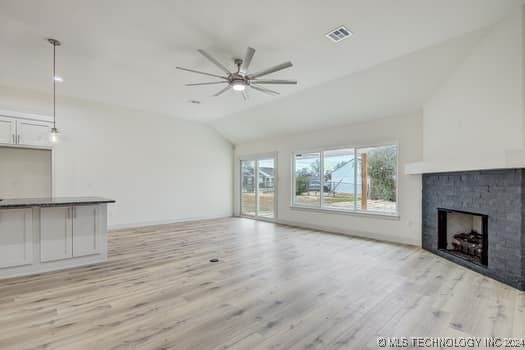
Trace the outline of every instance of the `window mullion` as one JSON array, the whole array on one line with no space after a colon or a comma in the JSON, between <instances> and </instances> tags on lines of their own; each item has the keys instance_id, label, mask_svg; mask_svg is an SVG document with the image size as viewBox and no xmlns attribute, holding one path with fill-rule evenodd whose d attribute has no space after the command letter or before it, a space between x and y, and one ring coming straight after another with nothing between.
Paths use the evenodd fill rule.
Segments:
<instances>
[{"instance_id":1,"label":"window mullion","mask_svg":"<svg viewBox=\"0 0 525 350\"><path fill-rule=\"evenodd\" d=\"M242 203L243 195L243 162L241 159L239 165L240 165L240 169L239 180L240 178L239 185L240 196L239 201L239 214L242 215L243 211Z\"/></svg>"},{"instance_id":2,"label":"window mullion","mask_svg":"<svg viewBox=\"0 0 525 350\"><path fill-rule=\"evenodd\" d=\"M258 160L255 160L255 179L254 177L255 185L255 190L256 194L255 198L256 204L255 208L256 212L255 211L255 216L259 217L259 171Z\"/></svg>"},{"instance_id":3,"label":"window mullion","mask_svg":"<svg viewBox=\"0 0 525 350\"><path fill-rule=\"evenodd\" d=\"M296 155L294 152L292 155L292 167L291 171L292 175L292 182L291 186L292 190L291 202L292 206L295 206L296 198L296 183L297 179L296 166Z\"/></svg>"},{"instance_id":4,"label":"window mullion","mask_svg":"<svg viewBox=\"0 0 525 350\"><path fill-rule=\"evenodd\" d=\"M354 148L354 210L357 210L357 183L358 179L357 174L358 163L357 152L357 148Z\"/></svg>"},{"instance_id":5,"label":"window mullion","mask_svg":"<svg viewBox=\"0 0 525 350\"><path fill-rule=\"evenodd\" d=\"M324 207L324 151L321 151L320 154L320 175L319 173L320 179L320 208Z\"/></svg>"}]
</instances>

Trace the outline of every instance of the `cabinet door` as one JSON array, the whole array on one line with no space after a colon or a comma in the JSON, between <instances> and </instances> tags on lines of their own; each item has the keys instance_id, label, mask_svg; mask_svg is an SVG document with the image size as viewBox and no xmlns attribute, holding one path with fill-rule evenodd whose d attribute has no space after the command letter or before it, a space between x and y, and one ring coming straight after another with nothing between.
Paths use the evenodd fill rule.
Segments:
<instances>
[{"instance_id":1,"label":"cabinet door","mask_svg":"<svg viewBox=\"0 0 525 350\"><path fill-rule=\"evenodd\" d=\"M0 143L5 144L11 144L15 143L15 141L14 137L16 134L16 122L15 120L10 118L0 117Z\"/></svg>"},{"instance_id":2,"label":"cabinet door","mask_svg":"<svg viewBox=\"0 0 525 350\"><path fill-rule=\"evenodd\" d=\"M99 218L98 211L99 211L98 206L77 206L73 208L73 256L77 257L89 255L98 254L100 249L100 235L98 222Z\"/></svg>"},{"instance_id":3,"label":"cabinet door","mask_svg":"<svg viewBox=\"0 0 525 350\"><path fill-rule=\"evenodd\" d=\"M26 209L4 209L0 210L0 268L17 266L31 264L33 259L33 248L32 211L31 207Z\"/></svg>"},{"instance_id":4,"label":"cabinet door","mask_svg":"<svg viewBox=\"0 0 525 350\"><path fill-rule=\"evenodd\" d=\"M44 262L72 258L72 230L71 207L50 207L48 208L41 208L41 232L41 261Z\"/></svg>"},{"instance_id":5,"label":"cabinet door","mask_svg":"<svg viewBox=\"0 0 525 350\"><path fill-rule=\"evenodd\" d=\"M47 146L51 145L49 140L51 128L51 124L46 122L33 121L27 120L18 120L17 123L18 143L22 145Z\"/></svg>"}]
</instances>

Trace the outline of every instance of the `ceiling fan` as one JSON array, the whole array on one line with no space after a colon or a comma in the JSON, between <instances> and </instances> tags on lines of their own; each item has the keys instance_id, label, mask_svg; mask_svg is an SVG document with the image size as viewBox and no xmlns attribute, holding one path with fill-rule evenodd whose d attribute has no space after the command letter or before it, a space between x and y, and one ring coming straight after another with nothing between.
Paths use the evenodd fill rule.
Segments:
<instances>
[{"instance_id":1,"label":"ceiling fan","mask_svg":"<svg viewBox=\"0 0 525 350\"><path fill-rule=\"evenodd\" d=\"M269 95L279 95L279 92L266 88L260 85L277 84L294 85L298 82L294 80L264 79L259 78L293 66L289 61L258 72L251 74L247 72L256 50L249 46L244 59L234 59L234 63L237 68L235 72L230 72L224 65L205 51L201 49L197 51L223 71L226 75L219 75L176 66L177 69L194 73L210 76L221 79L220 81L186 84L186 86L214 85L217 84L226 84L228 85L212 96L218 96L231 89L242 93L245 100L249 99L245 88L250 88Z\"/></svg>"}]
</instances>

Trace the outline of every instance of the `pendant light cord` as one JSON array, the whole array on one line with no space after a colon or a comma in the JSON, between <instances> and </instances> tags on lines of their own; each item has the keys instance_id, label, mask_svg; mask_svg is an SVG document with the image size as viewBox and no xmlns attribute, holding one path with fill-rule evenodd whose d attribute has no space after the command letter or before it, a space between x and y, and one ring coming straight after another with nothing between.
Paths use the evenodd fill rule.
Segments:
<instances>
[{"instance_id":1,"label":"pendant light cord","mask_svg":"<svg viewBox=\"0 0 525 350\"><path fill-rule=\"evenodd\" d=\"M56 58L56 43L53 43L53 77L52 75L53 83L53 126L56 130L56 76L55 72Z\"/></svg>"}]
</instances>

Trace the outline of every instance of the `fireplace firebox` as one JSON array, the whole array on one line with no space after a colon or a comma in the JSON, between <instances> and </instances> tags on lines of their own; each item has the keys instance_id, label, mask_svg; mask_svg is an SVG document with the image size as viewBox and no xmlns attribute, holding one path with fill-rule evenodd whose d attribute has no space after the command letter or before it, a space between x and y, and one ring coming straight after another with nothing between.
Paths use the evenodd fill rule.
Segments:
<instances>
[{"instance_id":1,"label":"fireplace firebox","mask_svg":"<svg viewBox=\"0 0 525 350\"><path fill-rule=\"evenodd\" d=\"M447 252L463 259L479 265L488 266L488 215L442 208L438 208L438 249Z\"/></svg>"}]
</instances>

